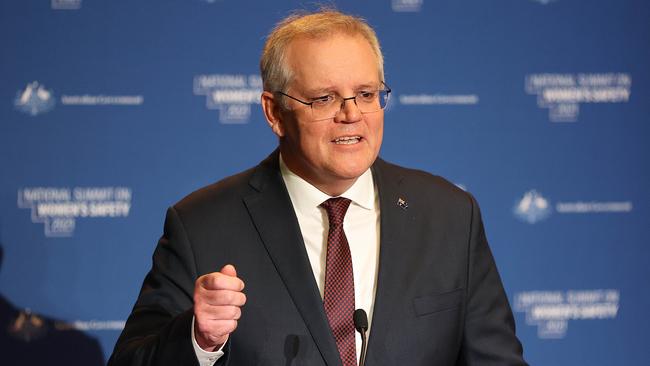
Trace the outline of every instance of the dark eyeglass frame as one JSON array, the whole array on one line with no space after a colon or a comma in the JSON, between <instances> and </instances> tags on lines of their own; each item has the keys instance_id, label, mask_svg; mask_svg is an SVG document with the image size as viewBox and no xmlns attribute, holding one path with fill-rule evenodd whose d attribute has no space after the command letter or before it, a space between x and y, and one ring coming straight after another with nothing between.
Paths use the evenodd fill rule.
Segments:
<instances>
[{"instance_id":1,"label":"dark eyeglass frame","mask_svg":"<svg viewBox=\"0 0 650 366\"><path fill-rule=\"evenodd\" d=\"M313 104L317 102L317 100L310 102L304 101L285 93L280 91L273 92L279 94L294 100L304 105L309 106L313 114ZM386 100L387 100L383 107L378 110L377 111L385 109L388 103L392 89L383 81L381 81L382 86L383 84L384 89L379 89L376 91L384 91L387 93ZM350 97L341 97L341 110L347 100L354 100L354 104L358 106L356 99L358 95ZM373 112L360 112L364 114L377 112L375 111ZM328 119L333 117L323 118Z\"/></svg>"}]
</instances>

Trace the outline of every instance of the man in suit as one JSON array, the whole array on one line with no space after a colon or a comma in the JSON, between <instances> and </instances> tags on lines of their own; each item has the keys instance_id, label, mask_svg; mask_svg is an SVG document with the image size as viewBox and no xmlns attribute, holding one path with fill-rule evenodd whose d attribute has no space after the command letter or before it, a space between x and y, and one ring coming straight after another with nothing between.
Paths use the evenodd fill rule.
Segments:
<instances>
[{"instance_id":1,"label":"man in suit","mask_svg":"<svg viewBox=\"0 0 650 366\"><path fill-rule=\"evenodd\" d=\"M111 358L109 365L355 365L360 357L361 340L352 321L352 311L359 307L371 315L366 365L525 365L520 344L515 335L512 314L484 234L479 208L473 197L441 178L393 165L378 158L382 139L384 110L390 91L384 80L382 56L375 33L362 19L329 10L286 18L272 31L266 43L260 64L264 86L262 105L268 124L279 139L279 148L256 167L194 192L168 210L164 232L153 257L153 265Z\"/></svg>"}]
</instances>

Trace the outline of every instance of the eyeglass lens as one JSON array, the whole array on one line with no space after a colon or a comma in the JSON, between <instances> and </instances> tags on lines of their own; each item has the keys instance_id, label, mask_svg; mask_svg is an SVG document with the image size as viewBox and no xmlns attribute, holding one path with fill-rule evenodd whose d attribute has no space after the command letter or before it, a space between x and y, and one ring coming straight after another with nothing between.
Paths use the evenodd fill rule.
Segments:
<instances>
[{"instance_id":1,"label":"eyeglass lens","mask_svg":"<svg viewBox=\"0 0 650 366\"><path fill-rule=\"evenodd\" d=\"M389 96L389 92L386 90L378 90L380 91L370 93L366 92L360 93L352 98L343 98L337 95L331 103L315 103L311 105L312 112L314 120L320 120L333 118L344 108L345 102L350 102L355 103L360 112L365 114L370 113L377 112L385 108L387 104Z\"/></svg>"}]
</instances>

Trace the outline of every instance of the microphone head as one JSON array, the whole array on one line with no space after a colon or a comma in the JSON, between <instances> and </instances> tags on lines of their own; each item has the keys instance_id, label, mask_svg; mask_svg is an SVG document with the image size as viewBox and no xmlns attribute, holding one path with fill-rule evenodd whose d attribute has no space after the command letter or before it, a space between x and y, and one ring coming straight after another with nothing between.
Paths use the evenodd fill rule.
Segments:
<instances>
[{"instance_id":1,"label":"microphone head","mask_svg":"<svg viewBox=\"0 0 650 366\"><path fill-rule=\"evenodd\" d=\"M353 318L354 324L357 331L361 332L362 330L365 331L368 329L368 321L366 312L362 309L361 308L354 311Z\"/></svg>"}]
</instances>

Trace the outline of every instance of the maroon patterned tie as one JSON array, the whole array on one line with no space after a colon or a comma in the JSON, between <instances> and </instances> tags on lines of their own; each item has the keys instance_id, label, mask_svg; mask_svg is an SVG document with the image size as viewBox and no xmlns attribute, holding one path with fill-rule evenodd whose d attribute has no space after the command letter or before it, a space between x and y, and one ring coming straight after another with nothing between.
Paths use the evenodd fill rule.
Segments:
<instances>
[{"instance_id":1,"label":"maroon patterned tie","mask_svg":"<svg viewBox=\"0 0 650 366\"><path fill-rule=\"evenodd\" d=\"M353 269L349 245L343 229L343 220L351 201L346 198L339 197L329 199L320 205L327 210L329 222L329 229L326 259L326 268L324 298L324 308L339 351L343 366L356 366L355 330L353 320L353 313L355 309Z\"/></svg>"}]
</instances>

